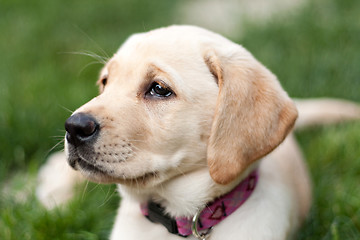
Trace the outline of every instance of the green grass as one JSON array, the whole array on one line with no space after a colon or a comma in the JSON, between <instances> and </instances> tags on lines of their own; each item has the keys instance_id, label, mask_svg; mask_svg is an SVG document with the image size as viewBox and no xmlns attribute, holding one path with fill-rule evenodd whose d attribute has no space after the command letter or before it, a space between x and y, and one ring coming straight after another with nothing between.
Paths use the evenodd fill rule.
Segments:
<instances>
[{"instance_id":1,"label":"green grass","mask_svg":"<svg viewBox=\"0 0 360 240\"><path fill-rule=\"evenodd\" d=\"M70 114L67 109L73 110L97 94L95 83L101 64L86 65L94 61L88 57L69 53L89 50L98 54L111 56L129 34L181 22L174 20L173 15L179 1L157 1L135 0L110 1L81 0L48 1L2 0L0 4L0 56L0 184L1 188L0 207L0 239L106 239L112 226L119 199L112 186L90 184L87 188L79 186L79 193L68 206L48 212L37 202L33 192L38 168L45 160L49 150L62 139L64 121ZM247 22L241 37L232 40L241 43L276 74L289 94L294 97L320 97L324 96L342 98L360 102L360 2L355 0L320 0L312 2L291 15L277 16L265 23ZM309 218L296 239L360 239L360 123L352 123L308 129L297 134L298 138L308 162L314 185L314 204ZM61 144L55 149L61 149Z\"/></svg>"},{"instance_id":2,"label":"green grass","mask_svg":"<svg viewBox=\"0 0 360 240\"><path fill-rule=\"evenodd\" d=\"M117 207L119 203L119 198L114 186L89 184L87 188L81 186L78 190L79 194L66 206L50 211L45 210L37 201L30 188L26 192L26 200L22 199L18 196L11 193L1 199L0 203L2 206L0 224L0 235L1 239L62 239L89 239L93 240L102 239L107 239L114 219Z\"/></svg>"},{"instance_id":3,"label":"green grass","mask_svg":"<svg viewBox=\"0 0 360 240\"><path fill-rule=\"evenodd\" d=\"M314 184L314 201L312 210L309 218L301 232L299 239L330 239L360 239L360 193L359 189L360 171L360 123L353 123L351 124L342 124L338 126L317 128L307 130L301 133L298 138L305 153L313 180ZM313 236L320 236L316 238Z\"/></svg>"}]
</instances>

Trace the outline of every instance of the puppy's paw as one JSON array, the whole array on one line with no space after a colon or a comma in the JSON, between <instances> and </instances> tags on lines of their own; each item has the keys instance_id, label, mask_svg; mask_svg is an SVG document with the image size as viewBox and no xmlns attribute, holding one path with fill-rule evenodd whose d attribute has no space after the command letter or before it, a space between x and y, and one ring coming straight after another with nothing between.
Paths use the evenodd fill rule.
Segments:
<instances>
[{"instance_id":1,"label":"puppy's paw","mask_svg":"<svg viewBox=\"0 0 360 240\"><path fill-rule=\"evenodd\" d=\"M82 178L81 174L70 168L66 161L65 152L57 152L49 157L45 165L41 167L38 176L38 184L36 190L36 195L38 199L47 209L51 209L55 207L63 204L69 201L73 197L75 185L81 182L83 178Z\"/></svg>"}]
</instances>

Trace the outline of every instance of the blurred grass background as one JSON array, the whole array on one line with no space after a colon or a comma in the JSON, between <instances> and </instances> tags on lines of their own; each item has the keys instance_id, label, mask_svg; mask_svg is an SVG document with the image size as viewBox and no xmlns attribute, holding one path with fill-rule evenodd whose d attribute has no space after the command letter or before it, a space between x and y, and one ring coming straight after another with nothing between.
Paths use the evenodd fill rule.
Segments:
<instances>
[{"instance_id":1,"label":"blurred grass background","mask_svg":"<svg viewBox=\"0 0 360 240\"><path fill-rule=\"evenodd\" d=\"M102 55L111 56L130 34L150 30L157 27L184 23L175 12L183 0L167 1L125 0L113 1L77 0L49 1L1 0L0 5L0 153L0 239L106 239L112 225L119 199L113 186L91 184L87 187L79 187L79 193L68 206L48 212L37 202L33 192L37 170L51 150L64 136L63 123L70 114L67 109L74 110L97 94L95 84L101 64L91 64L95 60L86 56L69 53L90 51ZM262 23L237 19L245 22L241 35L230 38L243 45L276 74L289 94L294 97L335 97L360 102L360 0L319 0L308 2L294 13L278 15ZM360 123L353 122L334 126L319 127L306 130L297 134L310 168L314 184L314 204L309 218L296 239L360 239ZM63 148L61 143L55 150Z\"/></svg>"}]
</instances>

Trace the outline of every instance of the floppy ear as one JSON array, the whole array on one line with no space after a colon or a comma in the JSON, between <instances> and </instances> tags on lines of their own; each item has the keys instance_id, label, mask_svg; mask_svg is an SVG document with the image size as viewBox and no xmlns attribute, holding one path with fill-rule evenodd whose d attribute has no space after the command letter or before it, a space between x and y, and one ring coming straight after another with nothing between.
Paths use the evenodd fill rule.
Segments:
<instances>
[{"instance_id":1,"label":"floppy ear","mask_svg":"<svg viewBox=\"0 0 360 240\"><path fill-rule=\"evenodd\" d=\"M229 46L225 45L220 46L220 50L211 49L206 51L204 59L209 69L218 81L219 92L207 150L207 158L210 174L214 181L220 184L227 184L241 174L251 163L269 153L281 143L292 128L297 117L297 111L295 106L272 73L256 60L252 55L240 46L235 44Z\"/></svg>"}]
</instances>

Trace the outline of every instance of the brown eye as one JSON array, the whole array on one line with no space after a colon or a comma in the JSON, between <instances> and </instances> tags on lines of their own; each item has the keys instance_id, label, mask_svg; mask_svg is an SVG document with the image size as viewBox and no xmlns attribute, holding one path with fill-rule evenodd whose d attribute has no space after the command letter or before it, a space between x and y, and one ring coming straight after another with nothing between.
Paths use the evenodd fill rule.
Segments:
<instances>
[{"instance_id":1,"label":"brown eye","mask_svg":"<svg viewBox=\"0 0 360 240\"><path fill-rule=\"evenodd\" d=\"M154 82L151 86L147 94L153 97L163 98L170 97L173 93L171 89L167 87L165 87L156 82Z\"/></svg>"}]
</instances>

